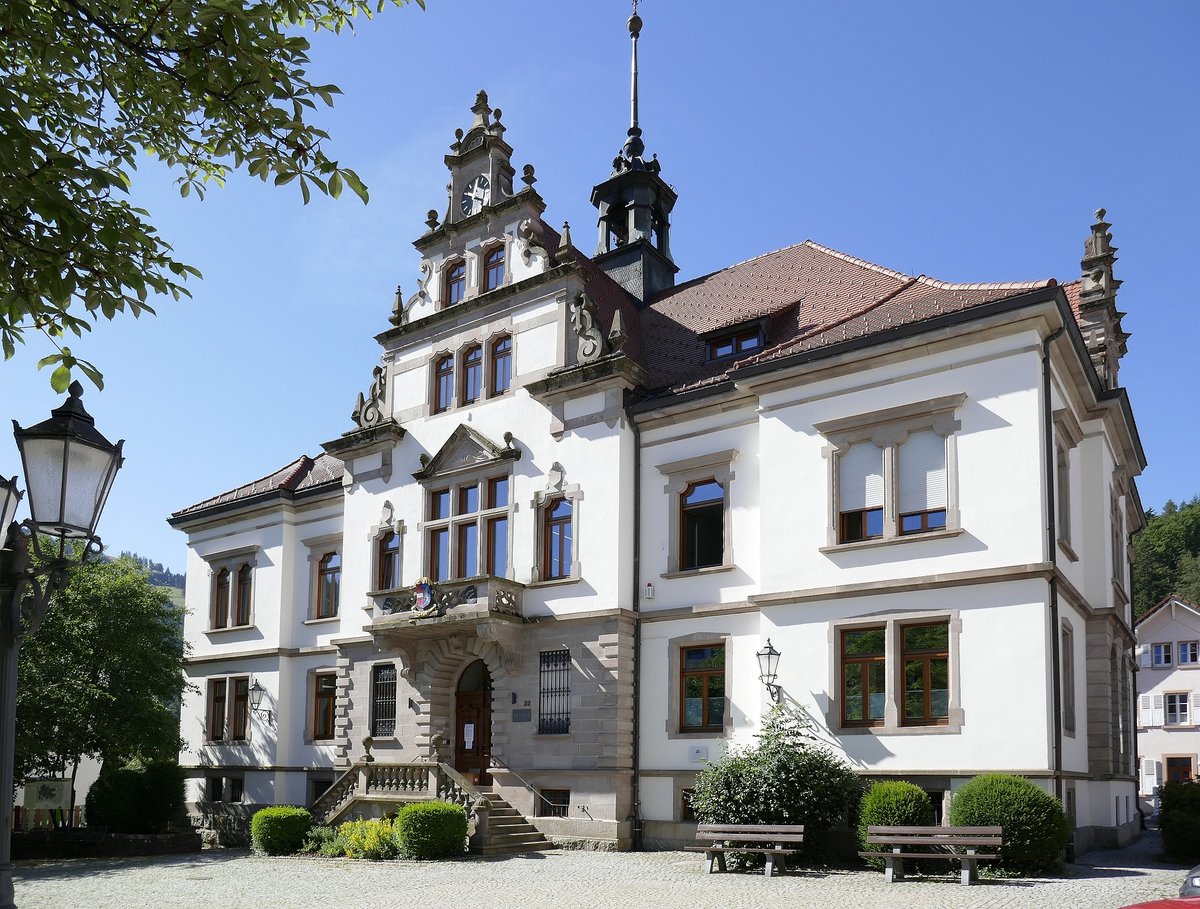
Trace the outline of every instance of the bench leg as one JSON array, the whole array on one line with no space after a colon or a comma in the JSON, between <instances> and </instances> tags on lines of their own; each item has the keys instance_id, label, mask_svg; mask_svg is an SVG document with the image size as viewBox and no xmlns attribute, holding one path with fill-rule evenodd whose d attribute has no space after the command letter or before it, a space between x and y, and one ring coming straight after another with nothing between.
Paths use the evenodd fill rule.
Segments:
<instances>
[{"instance_id":1,"label":"bench leg","mask_svg":"<svg viewBox=\"0 0 1200 909\"><path fill-rule=\"evenodd\" d=\"M726 866L724 853L719 851L705 851L706 867L706 873L710 874L714 872L714 864L722 872L726 872Z\"/></svg>"},{"instance_id":2,"label":"bench leg","mask_svg":"<svg viewBox=\"0 0 1200 909\"><path fill-rule=\"evenodd\" d=\"M891 857L884 857L885 867L885 883L891 883L903 879L904 875L903 870L903 859Z\"/></svg>"},{"instance_id":3,"label":"bench leg","mask_svg":"<svg viewBox=\"0 0 1200 909\"><path fill-rule=\"evenodd\" d=\"M773 876L775 869L775 855L768 853L764 856L766 860L764 868L764 875L768 877Z\"/></svg>"},{"instance_id":4,"label":"bench leg","mask_svg":"<svg viewBox=\"0 0 1200 909\"><path fill-rule=\"evenodd\" d=\"M978 880L977 865L976 860L969 858L964 858L962 861L961 884L968 887L972 882Z\"/></svg>"}]
</instances>

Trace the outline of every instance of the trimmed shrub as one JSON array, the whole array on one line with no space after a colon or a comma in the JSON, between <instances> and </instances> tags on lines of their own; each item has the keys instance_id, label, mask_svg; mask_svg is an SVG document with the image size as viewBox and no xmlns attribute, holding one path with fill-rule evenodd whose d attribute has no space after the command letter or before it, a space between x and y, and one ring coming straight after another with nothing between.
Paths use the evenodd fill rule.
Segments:
<instances>
[{"instance_id":1,"label":"trimmed shrub","mask_svg":"<svg viewBox=\"0 0 1200 909\"><path fill-rule=\"evenodd\" d=\"M1163 786L1162 791L1159 823L1166 857L1173 861L1188 864L1200 863L1200 781L1168 782Z\"/></svg>"},{"instance_id":2,"label":"trimmed shrub","mask_svg":"<svg viewBox=\"0 0 1200 909\"><path fill-rule=\"evenodd\" d=\"M858 838L860 849L867 851L880 851L867 845L868 826L923 826L932 825L934 820L933 806L927 793L916 785L906 781L883 781L872 783L863 795L859 813ZM867 859L867 863L873 867L883 868L883 861L879 859Z\"/></svg>"},{"instance_id":3,"label":"trimmed shrub","mask_svg":"<svg viewBox=\"0 0 1200 909\"><path fill-rule=\"evenodd\" d=\"M306 837L313 825L312 815L303 808L287 806L275 806L261 809L254 814L251 820L251 840L253 851L268 855L289 855L298 853L304 844Z\"/></svg>"},{"instance_id":4,"label":"trimmed shrub","mask_svg":"<svg viewBox=\"0 0 1200 909\"><path fill-rule=\"evenodd\" d=\"M1056 870L1060 866L1069 835L1067 818L1058 800L1025 778L1004 774L985 774L971 780L954 793L950 811L950 823L955 826L1001 826L1003 830L1003 844L999 851L1004 867L1018 872L1033 873Z\"/></svg>"},{"instance_id":5,"label":"trimmed shrub","mask_svg":"<svg viewBox=\"0 0 1200 909\"><path fill-rule=\"evenodd\" d=\"M107 827L111 832L133 834L160 833L177 813L184 800L184 774L176 762L162 761L144 764L133 764L117 769L103 769L97 781L90 789L85 803L87 823L89 827Z\"/></svg>"},{"instance_id":6,"label":"trimmed shrub","mask_svg":"<svg viewBox=\"0 0 1200 909\"><path fill-rule=\"evenodd\" d=\"M396 823L396 842L401 854L408 858L437 858L461 855L465 852L469 818L460 806L445 802L434 801L409 804L400 811Z\"/></svg>"},{"instance_id":7,"label":"trimmed shrub","mask_svg":"<svg viewBox=\"0 0 1200 909\"><path fill-rule=\"evenodd\" d=\"M341 854L349 858L373 860L395 859L400 852L397 845L395 828L391 818L375 819L350 821L338 826L336 839L332 842L340 846Z\"/></svg>"},{"instance_id":8,"label":"trimmed shrub","mask_svg":"<svg viewBox=\"0 0 1200 909\"><path fill-rule=\"evenodd\" d=\"M691 802L699 823L736 824L803 824L805 828L804 858L816 858L824 854L823 833L846 822L850 807L858 800L860 789L858 777L847 763L807 736L803 719L782 706L775 707L765 719L756 744L734 749L698 773ZM736 856L743 865L761 864L762 856Z\"/></svg>"}]
</instances>

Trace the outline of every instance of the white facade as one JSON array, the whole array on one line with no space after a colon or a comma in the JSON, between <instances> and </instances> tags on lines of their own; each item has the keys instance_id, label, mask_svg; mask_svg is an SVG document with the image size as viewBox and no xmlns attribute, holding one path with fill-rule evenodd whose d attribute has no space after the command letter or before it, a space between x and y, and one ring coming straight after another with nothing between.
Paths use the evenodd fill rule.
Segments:
<instances>
[{"instance_id":1,"label":"white facade","mask_svg":"<svg viewBox=\"0 0 1200 909\"><path fill-rule=\"evenodd\" d=\"M1148 808L1153 807L1156 788L1166 782L1197 779L1200 750L1200 721L1197 717L1200 699L1200 608L1172 594L1139 619L1137 625L1138 689L1138 750L1141 767L1139 791Z\"/></svg>"},{"instance_id":2,"label":"white facade","mask_svg":"<svg viewBox=\"0 0 1200 909\"><path fill-rule=\"evenodd\" d=\"M897 274L807 242L674 289L665 218L674 199L637 142L594 193L607 236L590 259L547 226L532 181L514 192L503 130L481 94L472 127L447 156L454 205L415 243L423 255L421 290L393 312L372 392L359 401L357 427L270 476L173 515L189 540L186 638L193 644L183 722L190 802L200 815L260 804L307 804L372 748L377 767L441 761L502 795L550 836L627 845L689 839L686 796L702 763L753 737L770 702L755 656L769 640L778 651L780 696L864 776L909 779L944 799L977 772L1026 774L1065 800L1079 845L1127 840L1135 830L1132 645L1127 538L1143 521L1133 479L1145 465L1116 366L1124 347L1113 296L1098 284L951 285ZM1099 218L1088 251L1112 268L1107 224ZM762 273L773 269L786 290L769 299Z\"/></svg>"}]
</instances>

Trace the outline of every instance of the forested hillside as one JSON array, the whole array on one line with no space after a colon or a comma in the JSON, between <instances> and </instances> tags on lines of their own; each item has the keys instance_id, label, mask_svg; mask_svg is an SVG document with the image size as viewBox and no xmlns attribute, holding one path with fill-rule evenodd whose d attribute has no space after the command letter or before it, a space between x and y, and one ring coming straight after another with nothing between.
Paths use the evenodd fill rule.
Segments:
<instances>
[{"instance_id":1,"label":"forested hillside","mask_svg":"<svg viewBox=\"0 0 1200 909\"><path fill-rule=\"evenodd\" d=\"M1160 513L1147 510L1147 527L1134 538L1134 614L1140 616L1167 595L1174 593L1194 603L1200 603L1200 495L1180 505L1169 499Z\"/></svg>"}]
</instances>

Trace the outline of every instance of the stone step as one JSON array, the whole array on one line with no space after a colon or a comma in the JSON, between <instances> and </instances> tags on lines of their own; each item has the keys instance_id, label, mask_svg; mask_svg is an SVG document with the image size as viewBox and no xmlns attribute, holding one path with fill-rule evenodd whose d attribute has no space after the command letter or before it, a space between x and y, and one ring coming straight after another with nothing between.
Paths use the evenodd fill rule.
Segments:
<instances>
[{"instance_id":1,"label":"stone step","mask_svg":"<svg viewBox=\"0 0 1200 909\"><path fill-rule=\"evenodd\" d=\"M479 850L478 855L496 855L517 854L552 850L558 847L544 840L542 843L534 844L492 845L485 846Z\"/></svg>"}]
</instances>

